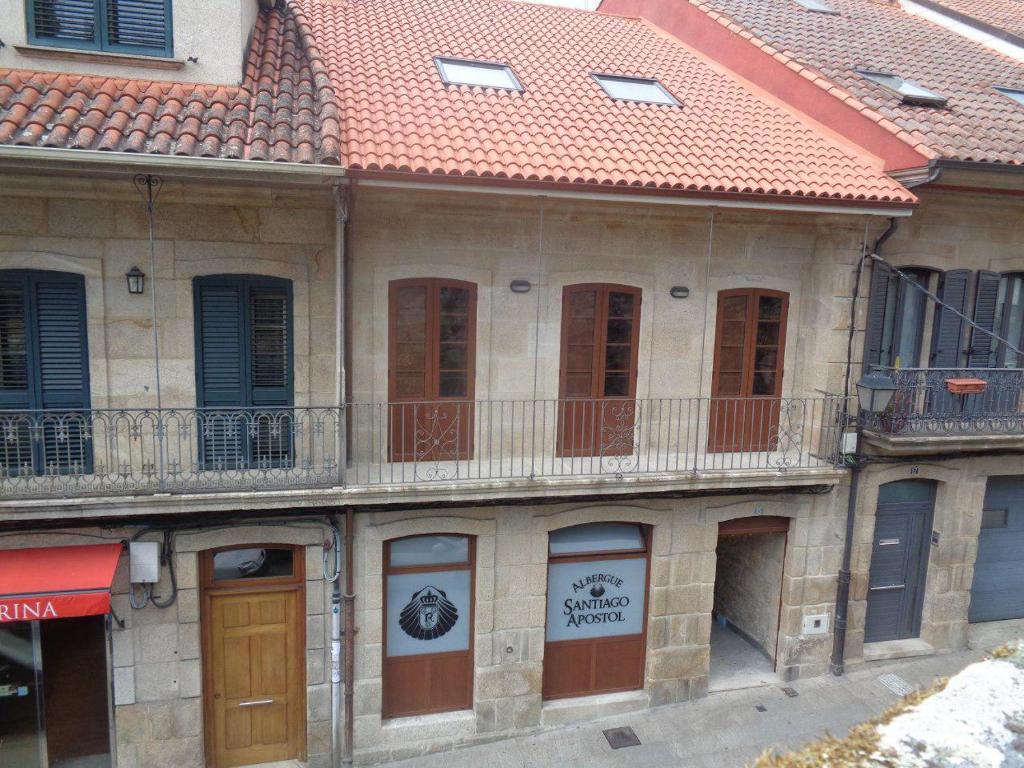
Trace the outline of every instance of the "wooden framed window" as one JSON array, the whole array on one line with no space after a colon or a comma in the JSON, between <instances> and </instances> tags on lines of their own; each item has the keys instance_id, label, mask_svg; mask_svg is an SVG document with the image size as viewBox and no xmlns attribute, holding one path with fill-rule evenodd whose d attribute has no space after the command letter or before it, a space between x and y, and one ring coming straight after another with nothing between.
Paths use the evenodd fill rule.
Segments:
<instances>
[{"instance_id":1,"label":"wooden framed window","mask_svg":"<svg viewBox=\"0 0 1024 768\"><path fill-rule=\"evenodd\" d=\"M460 535L421 535L384 542L383 717L397 717L472 708L473 700L473 653L475 590L475 537Z\"/></svg>"},{"instance_id":2,"label":"wooden framed window","mask_svg":"<svg viewBox=\"0 0 1024 768\"><path fill-rule=\"evenodd\" d=\"M567 285L563 290L560 371L560 396L557 449L560 456L626 455L633 452L633 440L640 323L641 289L629 286L605 284Z\"/></svg>"},{"instance_id":3,"label":"wooden framed window","mask_svg":"<svg viewBox=\"0 0 1024 768\"><path fill-rule=\"evenodd\" d=\"M390 451L393 461L431 461L469 458L472 454L475 383L476 284L465 281L425 278L392 281L389 286L389 357Z\"/></svg>"},{"instance_id":4,"label":"wooden framed window","mask_svg":"<svg viewBox=\"0 0 1024 768\"><path fill-rule=\"evenodd\" d=\"M789 295L779 291L746 288L720 291L718 297L711 407L708 442L710 451L771 451L777 443L776 436L782 383Z\"/></svg>"},{"instance_id":5,"label":"wooden framed window","mask_svg":"<svg viewBox=\"0 0 1024 768\"><path fill-rule=\"evenodd\" d=\"M37 270L0 270L0 410L28 411L24 417L7 416L2 424L9 437L0 444L0 470L9 475L42 474L79 474L91 471L89 365L84 277L75 274Z\"/></svg>"},{"instance_id":6,"label":"wooden framed window","mask_svg":"<svg viewBox=\"0 0 1024 768\"><path fill-rule=\"evenodd\" d=\"M207 469L273 468L290 466L293 459L292 442L294 390L292 300L292 286L289 280L259 276L237 275L196 276L193 283L195 312L197 399L202 424L200 450L203 464Z\"/></svg>"},{"instance_id":7,"label":"wooden framed window","mask_svg":"<svg viewBox=\"0 0 1024 768\"><path fill-rule=\"evenodd\" d=\"M550 699L638 689L643 687L649 572L649 527L626 523L590 523L554 531L549 535L549 556L545 652L543 678L543 698Z\"/></svg>"},{"instance_id":8,"label":"wooden framed window","mask_svg":"<svg viewBox=\"0 0 1024 768\"><path fill-rule=\"evenodd\" d=\"M27 0L28 42L38 45L165 57L173 55L171 0Z\"/></svg>"}]
</instances>

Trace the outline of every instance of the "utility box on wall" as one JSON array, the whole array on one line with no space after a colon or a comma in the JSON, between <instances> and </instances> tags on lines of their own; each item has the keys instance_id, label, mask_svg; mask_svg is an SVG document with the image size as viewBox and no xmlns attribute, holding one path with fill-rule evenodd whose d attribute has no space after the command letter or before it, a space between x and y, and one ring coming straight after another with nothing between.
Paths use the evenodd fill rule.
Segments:
<instances>
[{"instance_id":1,"label":"utility box on wall","mask_svg":"<svg viewBox=\"0 0 1024 768\"><path fill-rule=\"evenodd\" d=\"M808 615L803 617L802 635L811 635L824 634L828 632L829 619L829 615L827 614Z\"/></svg>"},{"instance_id":2,"label":"utility box on wall","mask_svg":"<svg viewBox=\"0 0 1024 768\"><path fill-rule=\"evenodd\" d=\"M149 584L158 583L160 576L160 542L153 542L132 541L129 546L130 569L129 574L129 579L132 584Z\"/></svg>"}]
</instances>

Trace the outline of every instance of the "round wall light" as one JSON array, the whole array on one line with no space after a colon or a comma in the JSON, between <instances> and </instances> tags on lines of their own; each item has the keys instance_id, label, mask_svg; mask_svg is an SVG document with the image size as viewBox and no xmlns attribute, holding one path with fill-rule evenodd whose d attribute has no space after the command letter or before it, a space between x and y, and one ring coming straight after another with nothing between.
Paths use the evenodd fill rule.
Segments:
<instances>
[{"instance_id":1,"label":"round wall light","mask_svg":"<svg viewBox=\"0 0 1024 768\"><path fill-rule=\"evenodd\" d=\"M674 286L670 288L670 295L674 298L680 299L687 298L690 293L690 289L685 286Z\"/></svg>"},{"instance_id":2,"label":"round wall light","mask_svg":"<svg viewBox=\"0 0 1024 768\"><path fill-rule=\"evenodd\" d=\"M531 289L531 284L528 280L522 279L516 279L511 281L510 286L510 290L515 293L528 293Z\"/></svg>"}]
</instances>

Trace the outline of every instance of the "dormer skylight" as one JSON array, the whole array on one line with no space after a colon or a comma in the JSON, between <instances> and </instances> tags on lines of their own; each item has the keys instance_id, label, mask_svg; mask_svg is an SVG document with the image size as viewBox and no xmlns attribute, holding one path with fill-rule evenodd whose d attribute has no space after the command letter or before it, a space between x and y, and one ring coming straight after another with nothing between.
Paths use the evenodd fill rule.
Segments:
<instances>
[{"instance_id":1,"label":"dormer skylight","mask_svg":"<svg viewBox=\"0 0 1024 768\"><path fill-rule=\"evenodd\" d=\"M522 86L510 67L506 64L447 58L435 57L435 62L443 82L447 85L463 85L494 88L517 91L524 91Z\"/></svg>"},{"instance_id":2,"label":"dormer skylight","mask_svg":"<svg viewBox=\"0 0 1024 768\"><path fill-rule=\"evenodd\" d=\"M656 79L639 78L602 74L593 74L594 78L611 98L625 101L676 106L680 106L680 102Z\"/></svg>"},{"instance_id":3,"label":"dormer skylight","mask_svg":"<svg viewBox=\"0 0 1024 768\"><path fill-rule=\"evenodd\" d=\"M1024 90L1010 88L999 86L994 86L995 90L1015 101L1019 104L1024 105Z\"/></svg>"},{"instance_id":4,"label":"dormer skylight","mask_svg":"<svg viewBox=\"0 0 1024 768\"><path fill-rule=\"evenodd\" d=\"M900 98L903 103L911 105L936 106L945 106L947 98L911 81L902 78L895 74L882 72L863 70L854 70L860 75Z\"/></svg>"},{"instance_id":5,"label":"dormer skylight","mask_svg":"<svg viewBox=\"0 0 1024 768\"><path fill-rule=\"evenodd\" d=\"M794 0L797 4L810 11L815 12L833 15L839 15L839 12L821 0Z\"/></svg>"}]
</instances>

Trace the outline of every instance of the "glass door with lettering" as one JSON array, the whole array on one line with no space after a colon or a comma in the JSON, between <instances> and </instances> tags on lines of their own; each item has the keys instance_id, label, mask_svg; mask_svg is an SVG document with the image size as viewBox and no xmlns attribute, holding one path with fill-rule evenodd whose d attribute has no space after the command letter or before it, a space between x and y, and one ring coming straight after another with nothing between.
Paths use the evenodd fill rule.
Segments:
<instances>
[{"instance_id":1,"label":"glass door with lettering","mask_svg":"<svg viewBox=\"0 0 1024 768\"><path fill-rule=\"evenodd\" d=\"M549 556L543 697L549 699L637 689L643 687L649 563L649 530L641 525L620 523L591 523L553 531L549 537Z\"/></svg>"}]
</instances>

